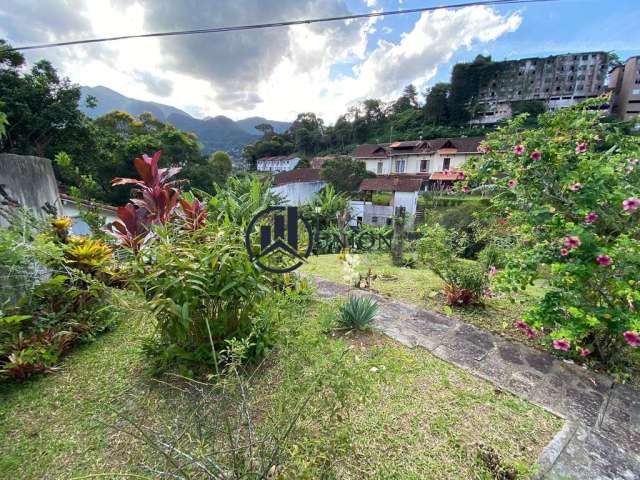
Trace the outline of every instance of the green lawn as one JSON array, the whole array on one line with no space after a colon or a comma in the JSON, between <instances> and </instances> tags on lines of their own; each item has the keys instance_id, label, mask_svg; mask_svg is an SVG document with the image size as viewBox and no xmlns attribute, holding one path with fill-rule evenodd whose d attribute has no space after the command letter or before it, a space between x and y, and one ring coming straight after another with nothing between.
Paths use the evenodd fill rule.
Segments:
<instances>
[{"instance_id":1,"label":"green lawn","mask_svg":"<svg viewBox=\"0 0 640 480\"><path fill-rule=\"evenodd\" d=\"M539 345L539 341L529 339L514 328L513 324L520 316L525 307L544 293L540 286L532 286L519 296L517 302L513 303L505 297L487 299L485 305L460 308L456 308L451 311L443 302L440 293L443 286L442 281L431 271L421 266L414 269L392 266L389 253L370 253L360 255L361 262L357 269L360 273L366 273L370 267L373 273L380 277L373 282L372 288L383 295L434 310L455 315L465 321L485 329L517 340L535 346ZM303 267L303 271L345 285L343 262L335 254L310 257L307 264Z\"/></svg>"},{"instance_id":2,"label":"green lawn","mask_svg":"<svg viewBox=\"0 0 640 480\"><path fill-rule=\"evenodd\" d=\"M336 306L311 300L286 303L279 317L277 345L254 375L249 395L259 432L286 424L311 387L321 380L319 389L311 397L284 448L284 462L278 469L278 478L492 478L492 469L483 461L492 451L501 468L528 476L539 453L560 427L561 421L541 409L511 396L419 349L408 349L376 333L347 333L335 330ZM171 425L188 430L192 403L171 387L181 388L183 383L170 376L155 380L147 368L148 361L139 350L140 338L152 331L149 315L127 315L116 329L68 356L59 372L20 384L0 385L0 478L43 479L64 479L109 472L108 478L119 478L114 472L153 476L142 465L167 469L164 460L141 442L108 425L122 426L123 420L114 410L123 411L136 422L157 430ZM182 445L189 451L202 451L203 445L192 432L182 435Z\"/></svg>"}]
</instances>

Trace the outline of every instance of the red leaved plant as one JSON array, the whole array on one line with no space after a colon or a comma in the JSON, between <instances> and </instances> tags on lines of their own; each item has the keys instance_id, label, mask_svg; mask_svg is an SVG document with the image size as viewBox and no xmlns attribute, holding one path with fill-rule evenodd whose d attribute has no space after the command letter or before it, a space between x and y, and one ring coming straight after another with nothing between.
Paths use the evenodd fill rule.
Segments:
<instances>
[{"instance_id":1,"label":"red leaved plant","mask_svg":"<svg viewBox=\"0 0 640 480\"><path fill-rule=\"evenodd\" d=\"M159 169L158 165L161 155L161 151L156 151L152 157L145 155L134 160L134 166L142 179L122 178L114 178L111 186L122 185L134 185L139 187L142 193L142 199L131 199L132 203L147 212L147 220L151 223L165 224L170 218L177 205L180 193L177 187L178 181L167 181L181 171L181 167L175 167Z\"/></svg>"},{"instance_id":2,"label":"red leaved plant","mask_svg":"<svg viewBox=\"0 0 640 480\"><path fill-rule=\"evenodd\" d=\"M147 225L147 210L142 208L138 208L130 202L126 206L117 208L117 214L118 218L111 224L111 228L106 231L118 239L122 244L137 253L141 246L145 236L148 230Z\"/></svg>"},{"instance_id":3,"label":"red leaved plant","mask_svg":"<svg viewBox=\"0 0 640 480\"><path fill-rule=\"evenodd\" d=\"M191 202L185 199L179 199L185 222L184 229L193 231L201 228L204 226L208 212L204 205L196 198Z\"/></svg>"}]
</instances>

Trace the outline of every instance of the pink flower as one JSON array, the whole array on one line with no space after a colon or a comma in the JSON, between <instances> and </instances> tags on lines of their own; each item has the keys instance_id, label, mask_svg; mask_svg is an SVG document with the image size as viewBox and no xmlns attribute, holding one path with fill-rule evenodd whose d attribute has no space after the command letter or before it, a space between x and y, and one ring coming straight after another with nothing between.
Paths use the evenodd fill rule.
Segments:
<instances>
[{"instance_id":1,"label":"pink flower","mask_svg":"<svg viewBox=\"0 0 640 480\"><path fill-rule=\"evenodd\" d=\"M639 347L640 345L640 333L632 331L627 331L623 333L623 336L629 345L633 347Z\"/></svg>"},{"instance_id":2,"label":"pink flower","mask_svg":"<svg viewBox=\"0 0 640 480\"><path fill-rule=\"evenodd\" d=\"M579 237L575 236L568 236L564 238L564 246L568 248L569 249L577 248L581 246L581 241Z\"/></svg>"},{"instance_id":3,"label":"pink flower","mask_svg":"<svg viewBox=\"0 0 640 480\"><path fill-rule=\"evenodd\" d=\"M587 144L584 142L577 144L575 151L578 154L585 153L587 150Z\"/></svg>"},{"instance_id":4,"label":"pink flower","mask_svg":"<svg viewBox=\"0 0 640 480\"><path fill-rule=\"evenodd\" d=\"M569 250L566 248L561 248L560 251L561 256L567 256L569 254Z\"/></svg>"},{"instance_id":5,"label":"pink flower","mask_svg":"<svg viewBox=\"0 0 640 480\"><path fill-rule=\"evenodd\" d=\"M638 158L634 159L630 159L629 162L630 165L636 165L640 164L640 159L636 159Z\"/></svg>"},{"instance_id":6,"label":"pink flower","mask_svg":"<svg viewBox=\"0 0 640 480\"><path fill-rule=\"evenodd\" d=\"M610 266L612 263L612 259L610 256L606 255L598 255L596 258L596 262L601 266Z\"/></svg>"},{"instance_id":7,"label":"pink flower","mask_svg":"<svg viewBox=\"0 0 640 480\"><path fill-rule=\"evenodd\" d=\"M581 348L579 352L579 354L581 357L585 357L589 355L591 352L590 350L585 348Z\"/></svg>"},{"instance_id":8,"label":"pink flower","mask_svg":"<svg viewBox=\"0 0 640 480\"><path fill-rule=\"evenodd\" d=\"M462 189L463 192L465 193L469 193L471 191L470 187L466 186L465 185Z\"/></svg>"},{"instance_id":9,"label":"pink flower","mask_svg":"<svg viewBox=\"0 0 640 480\"><path fill-rule=\"evenodd\" d=\"M628 300L628 307L630 311L635 311L636 309L635 304L630 300Z\"/></svg>"},{"instance_id":10,"label":"pink flower","mask_svg":"<svg viewBox=\"0 0 640 480\"><path fill-rule=\"evenodd\" d=\"M561 340L554 340L553 343L553 348L559 350L567 352L570 348L570 343L568 340L564 339L559 339Z\"/></svg>"},{"instance_id":11,"label":"pink flower","mask_svg":"<svg viewBox=\"0 0 640 480\"><path fill-rule=\"evenodd\" d=\"M514 188L517 184L517 181L512 179L507 182L507 186L510 188Z\"/></svg>"},{"instance_id":12,"label":"pink flower","mask_svg":"<svg viewBox=\"0 0 640 480\"><path fill-rule=\"evenodd\" d=\"M636 210L636 209L640 208L640 199L636 197L631 197L623 201L623 210L628 211Z\"/></svg>"},{"instance_id":13,"label":"pink flower","mask_svg":"<svg viewBox=\"0 0 640 480\"><path fill-rule=\"evenodd\" d=\"M634 170L634 166L632 165L628 165L625 169L625 173L627 174L631 174Z\"/></svg>"},{"instance_id":14,"label":"pink flower","mask_svg":"<svg viewBox=\"0 0 640 480\"><path fill-rule=\"evenodd\" d=\"M592 211L585 216L585 222L587 223L591 223L595 222L598 218L598 214L596 212Z\"/></svg>"},{"instance_id":15,"label":"pink flower","mask_svg":"<svg viewBox=\"0 0 640 480\"><path fill-rule=\"evenodd\" d=\"M493 295L491 288L486 287L483 292L485 297L491 298Z\"/></svg>"},{"instance_id":16,"label":"pink flower","mask_svg":"<svg viewBox=\"0 0 640 480\"><path fill-rule=\"evenodd\" d=\"M495 276L497 272L497 268L496 267L492 265L489 269L488 271L488 275L491 277Z\"/></svg>"},{"instance_id":17,"label":"pink flower","mask_svg":"<svg viewBox=\"0 0 640 480\"><path fill-rule=\"evenodd\" d=\"M457 176L457 179L460 180L464 180L465 176L466 175L462 172L459 172Z\"/></svg>"},{"instance_id":18,"label":"pink flower","mask_svg":"<svg viewBox=\"0 0 640 480\"><path fill-rule=\"evenodd\" d=\"M569 186L569 189L574 192L577 192L581 190L582 188L582 184L577 182Z\"/></svg>"},{"instance_id":19,"label":"pink flower","mask_svg":"<svg viewBox=\"0 0 640 480\"><path fill-rule=\"evenodd\" d=\"M542 156L542 154L540 151L536 150L535 150L530 154L530 158L535 161L537 161L541 160Z\"/></svg>"},{"instance_id":20,"label":"pink flower","mask_svg":"<svg viewBox=\"0 0 640 480\"><path fill-rule=\"evenodd\" d=\"M513 152L517 155L519 156L525 153L525 147L522 145L517 145L513 147Z\"/></svg>"},{"instance_id":21,"label":"pink flower","mask_svg":"<svg viewBox=\"0 0 640 480\"><path fill-rule=\"evenodd\" d=\"M537 333L535 329L534 329L525 322L522 320L517 320L515 323L515 327L524 332L529 338L533 338L537 336Z\"/></svg>"}]
</instances>

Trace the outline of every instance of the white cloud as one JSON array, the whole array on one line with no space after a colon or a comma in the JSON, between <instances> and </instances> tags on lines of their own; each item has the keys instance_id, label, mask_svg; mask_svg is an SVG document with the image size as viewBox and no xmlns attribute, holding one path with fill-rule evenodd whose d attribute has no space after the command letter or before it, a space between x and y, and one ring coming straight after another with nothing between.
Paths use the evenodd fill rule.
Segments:
<instances>
[{"instance_id":1,"label":"white cloud","mask_svg":"<svg viewBox=\"0 0 640 480\"><path fill-rule=\"evenodd\" d=\"M354 102L367 97L394 98L408 82L421 87L435 75L438 67L448 62L456 51L493 40L518 28L522 20L519 14L505 16L488 7L470 7L459 10L443 10L423 13L413 27L395 43L379 39L377 44L371 44L379 18L299 26L243 36L238 32L196 36L190 38L172 37L113 42L94 47L73 47L56 50L39 51L31 60L44 56L54 59L56 66L75 82L88 86L104 85L131 97L167 103L202 116L228 115L235 119L257 114L274 119L292 119L299 112L314 111L331 123ZM247 11L237 6L241 3L257 6L249 13L264 22L277 17L278 10L259 9L257 0L238 0L229 4L227 17L193 17L194 9L183 8L183 17L173 15L174 9L187 4L165 1L163 9L157 8L157 0L86 1L77 9L78 19L63 18L66 31L44 31L45 19L37 20L38 33L17 38L20 29L4 27L3 6L0 6L0 36L5 33L11 41L30 42L44 38L51 40L70 37L69 24L75 29L75 37L104 36L221 24L242 24ZM339 14L347 11L343 0L290 0L282 3L295 6L297 15L318 14ZM12 21L28 23L37 12L37 5L32 2L32 12L22 7L8 8ZM213 9L211 15L221 15L227 10ZM264 18L263 13L268 10L274 17ZM277 9L281 0L272 0ZM255 19L247 16L248 23Z\"/></svg>"}]
</instances>

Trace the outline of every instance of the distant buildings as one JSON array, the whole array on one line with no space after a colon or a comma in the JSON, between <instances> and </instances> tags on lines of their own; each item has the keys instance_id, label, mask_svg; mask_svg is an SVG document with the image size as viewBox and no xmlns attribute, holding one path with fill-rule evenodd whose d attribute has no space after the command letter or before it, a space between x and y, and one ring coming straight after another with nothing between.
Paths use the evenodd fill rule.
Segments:
<instances>
[{"instance_id":1,"label":"distant buildings","mask_svg":"<svg viewBox=\"0 0 640 480\"><path fill-rule=\"evenodd\" d=\"M477 156L478 147L483 137L462 137L460 138L443 138L428 140L405 141L381 144L366 144L358 146L351 156L355 159L364 161L367 169L377 175L415 175L428 180L434 173L449 172L454 172L468 159L472 156Z\"/></svg>"},{"instance_id":2,"label":"distant buildings","mask_svg":"<svg viewBox=\"0 0 640 480\"><path fill-rule=\"evenodd\" d=\"M256 166L257 171L264 172L274 172L274 173L293 170L300 161L300 157L293 155L288 156L277 156L258 158Z\"/></svg>"},{"instance_id":3,"label":"distant buildings","mask_svg":"<svg viewBox=\"0 0 640 480\"><path fill-rule=\"evenodd\" d=\"M612 113L620 118L624 120L628 120L636 116L640 115L640 56L636 56L630 58L622 65L613 68L609 77L609 85L613 92L613 96Z\"/></svg>"},{"instance_id":4,"label":"distant buildings","mask_svg":"<svg viewBox=\"0 0 640 480\"><path fill-rule=\"evenodd\" d=\"M470 99L473 116L471 123L485 124L494 123L511 117L518 102L533 101L541 102L547 110L554 110L576 104L586 99L599 96L607 91L607 79L609 56L606 52L585 52L552 56L545 58L531 58L500 62L479 62L465 65L467 75L477 73L478 89Z\"/></svg>"},{"instance_id":5,"label":"distant buildings","mask_svg":"<svg viewBox=\"0 0 640 480\"><path fill-rule=\"evenodd\" d=\"M321 176L321 170L312 168L300 168L295 170L280 173L274 176L272 191L283 196L287 205L297 206L309 203L315 194L328 184Z\"/></svg>"}]
</instances>

